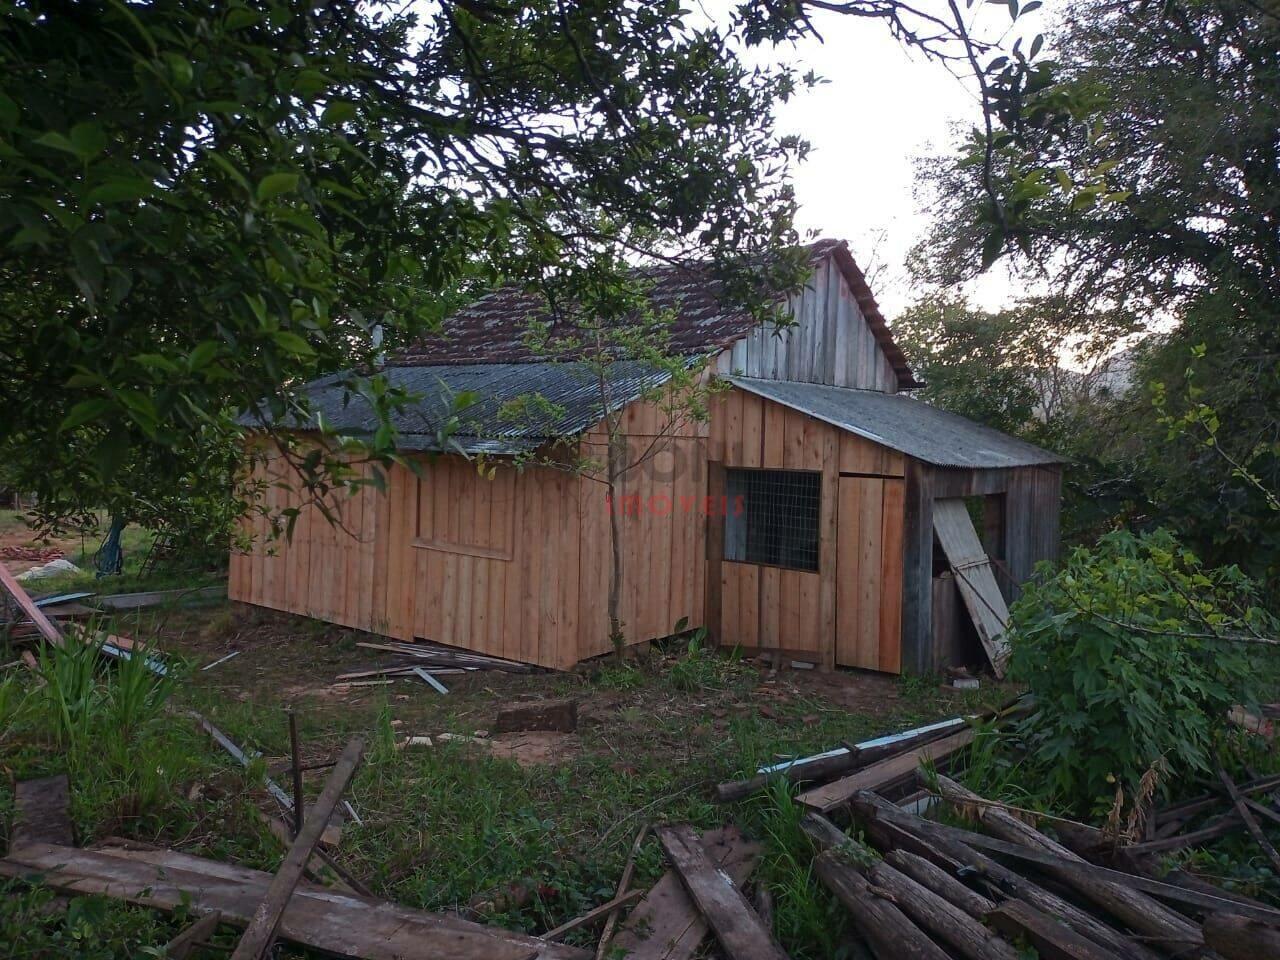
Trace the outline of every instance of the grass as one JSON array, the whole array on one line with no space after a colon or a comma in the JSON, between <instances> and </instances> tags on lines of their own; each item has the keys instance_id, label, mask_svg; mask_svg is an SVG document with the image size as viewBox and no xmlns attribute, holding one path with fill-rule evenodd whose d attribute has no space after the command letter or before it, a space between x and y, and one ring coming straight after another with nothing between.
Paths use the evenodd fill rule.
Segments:
<instances>
[{"instance_id":1,"label":"grass","mask_svg":"<svg viewBox=\"0 0 1280 960\"><path fill-rule=\"evenodd\" d=\"M369 749L348 794L364 824L347 823L337 857L379 895L429 910L462 910L483 920L538 934L610 898L636 834L645 823L688 821L703 829L735 822L765 846L757 876L775 895L777 933L796 960L834 956L847 920L809 873L812 852L797 826L799 813L785 791L724 808L709 802L710 785L746 774L781 755L805 753L974 709L1008 696L999 686L962 694L940 689L938 681L901 682L882 677L785 671L772 677L752 663L685 641L624 664L607 662L586 673L521 675L485 673L448 677L448 697L407 681L334 695L328 686L337 673L382 659L355 646L361 634L312 621L226 603L197 610L173 608L135 613L106 624L115 631L158 641L177 665L173 681L158 684L126 665L104 667L79 654L58 654L41 664L49 683L38 691L24 670L0 684L0 759L18 779L69 769L79 843L117 834L270 871L284 854L253 812L272 808L257 776L287 752L286 706L297 708L306 760L329 759L354 735L365 736ZM139 956L173 934L179 922L97 897L73 917L41 914L40 892L0 900L0 932L30 928L40 956ZM407 734L474 733L491 728L497 706L516 697L566 695L580 698L580 730L554 762L522 766L459 741L398 751L393 743ZM181 714L191 707L203 712L246 749L260 750L267 758L248 773L218 751ZM657 842L650 838L638 856L637 885L654 883L665 867ZM97 953L81 953L73 925L92 931ZM207 672L199 669L233 649L243 653ZM319 792L324 773L308 774L307 791ZM569 941L589 946L592 933L579 932ZM0 807L12 804L6 788L0 788Z\"/></svg>"}]
</instances>

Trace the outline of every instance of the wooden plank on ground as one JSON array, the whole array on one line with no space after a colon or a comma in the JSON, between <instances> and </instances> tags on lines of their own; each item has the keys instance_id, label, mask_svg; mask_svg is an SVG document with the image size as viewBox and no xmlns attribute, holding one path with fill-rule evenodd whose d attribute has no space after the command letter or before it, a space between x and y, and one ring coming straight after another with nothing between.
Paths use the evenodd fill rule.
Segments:
<instances>
[{"instance_id":1,"label":"wooden plank on ground","mask_svg":"<svg viewBox=\"0 0 1280 960\"><path fill-rule=\"evenodd\" d=\"M915 769L923 763L940 761L972 743L975 733L974 728L966 728L954 734L882 760L839 780L818 787L799 795L796 801L810 808L825 813L847 802L860 790L877 790L894 781L912 774Z\"/></svg>"},{"instance_id":2,"label":"wooden plank on ground","mask_svg":"<svg viewBox=\"0 0 1280 960\"><path fill-rule=\"evenodd\" d=\"M1120 960L1118 955L1075 931L1061 922L1015 898L1004 902L986 916L990 925L1014 939L1024 939L1034 947L1043 960Z\"/></svg>"},{"instance_id":3,"label":"wooden plank on ground","mask_svg":"<svg viewBox=\"0 0 1280 960\"><path fill-rule=\"evenodd\" d=\"M204 943L215 933L222 916L220 911L215 910L201 917L183 930L165 947L164 956L170 960L184 960L195 948Z\"/></svg>"},{"instance_id":4,"label":"wooden plank on ground","mask_svg":"<svg viewBox=\"0 0 1280 960\"><path fill-rule=\"evenodd\" d=\"M10 840L10 848L16 850L32 844L47 843L70 846L74 843L72 823L69 812L69 782L65 773L42 778L22 781L16 785L14 822Z\"/></svg>"},{"instance_id":5,"label":"wooden plank on ground","mask_svg":"<svg viewBox=\"0 0 1280 960\"><path fill-rule=\"evenodd\" d=\"M703 848L696 832L687 824L657 828L657 837L673 867L680 876L691 899L706 919L729 960L786 960L786 954L774 940L742 893L714 863Z\"/></svg>"},{"instance_id":6,"label":"wooden plank on ground","mask_svg":"<svg viewBox=\"0 0 1280 960\"><path fill-rule=\"evenodd\" d=\"M330 774L320 796L312 807L284 861L271 882L249 925L232 955L232 960L258 960L271 946L284 911L322 834L328 826L329 819L355 772L364 750L364 742L357 737L349 743Z\"/></svg>"},{"instance_id":7,"label":"wooden plank on ground","mask_svg":"<svg viewBox=\"0 0 1280 960\"><path fill-rule=\"evenodd\" d=\"M483 926L449 915L427 913L372 898L306 885L299 887L289 901L279 926L280 939L349 960L440 960L589 960L589 952L491 926ZM222 911L224 923L239 927L246 926L273 879L268 873L169 852L104 852L38 843L0 861L0 876L26 877L62 892L80 895L99 894L160 910Z\"/></svg>"},{"instance_id":8,"label":"wooden plank on ground","mask_svg":"<svg viewBox=\"0 0 1280 960\"><path fill-rule=\"evenodd\" d=\"M26 617L31 620L41 635L49 642L56 646L63 646L63 638L57 629L4 564L0 562L0 583L9 594Z\"/></svg>"},{"instance_id":9,"label":"wooden plank on ground","mask_svg":"<svg viewBox=\"0 0 1280 960\"><path fill-rule=\"evenodd\" d=\"M1009 651L1005 634L1009 617L1007 606L997 584L990 560L983 548L964 501L957 498L943 498L933 502L933 522L935 532L956 576L959 589L996 676L1002 678Z\"/></svg>"},{"instance_id":10,"label":"wooden plank on ground","mask_svg":"<svg viewBox=\"0 0 1280 960\"><path fill-rule=\"evenodd\" d=\"M650 890L622 924L611 945L614 952L623 951L628 960L691 960L709 931L707 922L689 897L675 870L668 870ZM747 881L760 859L760 846L746 840L737 828L733 826L705 832L700 841L710 860L740 887Z\"/></svg>"}]
</instances>

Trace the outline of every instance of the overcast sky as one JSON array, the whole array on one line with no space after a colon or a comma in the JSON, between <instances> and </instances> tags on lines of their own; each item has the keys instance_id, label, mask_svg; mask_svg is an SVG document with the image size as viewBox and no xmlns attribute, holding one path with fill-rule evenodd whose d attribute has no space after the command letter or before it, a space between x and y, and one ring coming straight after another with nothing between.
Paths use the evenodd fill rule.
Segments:
<instances>
[{"instance_id":1,"label":"overcast sky","mask_svg":"<svg viewBox=\"0 0 1280 960\"><path fill-rule=\"evenodd\" d=\"M800 135L813 145L809 157L795 172L799 229L847 239L857 260L866 267L875 260L874 292L890 320L918 296L903 265L907 252L923 235L929 220L913 193L918 158L947 148L955 122L970 127L981 122L981 110L975 94L939 64L902 47L879 21L819 12L814 21L825 42L810 38L792 51L781 49L773 52L830 81L800 94L780 111L781 130ZM977 302L994 309L1014 299L1015 287L999 267L967 291ZM981 27L1002 32L1010 22L1004 6L981 5ZM1039 15L1023 18L1036 28Z\"/></svg>"}]
</instances>

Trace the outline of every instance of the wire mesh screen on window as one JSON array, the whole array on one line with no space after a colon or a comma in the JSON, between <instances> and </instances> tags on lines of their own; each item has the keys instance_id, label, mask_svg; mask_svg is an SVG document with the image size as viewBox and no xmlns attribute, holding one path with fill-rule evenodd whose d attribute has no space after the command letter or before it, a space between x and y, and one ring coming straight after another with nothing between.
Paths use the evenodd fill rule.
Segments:
<instances>
[{"instance_id":1,"label":"wire mesh screen on window","mask_svg":"<svg viewBox=\"0 0 1280 960\"><path fill-rule=\"evenodd\" d=\"M727 503L725 537L725 559L811 571L818 570L818 531L821 475L817 472L729 469L726 473Z\"/></svg>"}]
</instances>

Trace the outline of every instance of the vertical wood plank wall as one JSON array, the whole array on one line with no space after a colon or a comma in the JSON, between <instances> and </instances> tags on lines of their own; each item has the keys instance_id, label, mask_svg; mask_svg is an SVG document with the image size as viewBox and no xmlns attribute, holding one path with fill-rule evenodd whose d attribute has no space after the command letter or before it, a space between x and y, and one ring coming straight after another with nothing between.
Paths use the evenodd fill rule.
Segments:
<instances>
[{"instance_id":1,"label":"vertical wood plank wall","mask_svg":"<svg viewBox=\"0 0 1280 960\"><path fill-rule=\"evenodd\" d=\"M766 379L799 381L894 393L897 389L897 376L866 321L834 258L829 257L818 264L806 288L789 300L788 309L797 323L782 330L770 324L760 326L717 357L716 372Z\"/></svg>"},{"instance_id":2,"label":"vertical wood plank wall","mask_svg":"<svg viewBox=\"0 0 1280 960\"><path fill-rule=\"evenodd\" d=\"M841 473L902 477L903 455L737 388L721 396L713 406L707 456L725 467L810 470L822 473L819 524L819 568L817 573L721 560L718 639L723 644L809 655L828 668L837 663L838 610L855 611L865 606L858 596L854 571L839 558L839 511L861 511L861 493L872 499L872 490L860 491L846 503L840 502ZM893 643L881 654L879 643L881 624L891 634L900 609L893 582L887 591L880 584L885 572L877 561L874 592L875 610L865 613L876 635L876 669L897 669ZM900 529L901 500L890 500L886 515L883 480L874 492L875 515L889 528L891 542ZM900 565L888 573L900 579Z\"/></svg>"},{"instance_id":3,"label":"vertical wood plank wall","mask_svg":"<svg viewBox=\"0 0 1280 960\"><path fill-rule=\"evenodd\" d=\"M253 538L253 549L248 552L233 552L230 563L228 589L230 598L305 615L364 630L380 633L385 624L386 579L381 574L380 552L387 539L389 518L387 498L372 486L362 486L355 495L340 495L333 506L341 525L330 525L314 506L302 506L297 475L278 454L256 464L256 476L267 482L264 504L273 515L290 508L301 508L291 537L272 538L268 519L259 515L245 520L241 528Z\"/></svg>"}]
</instances>

